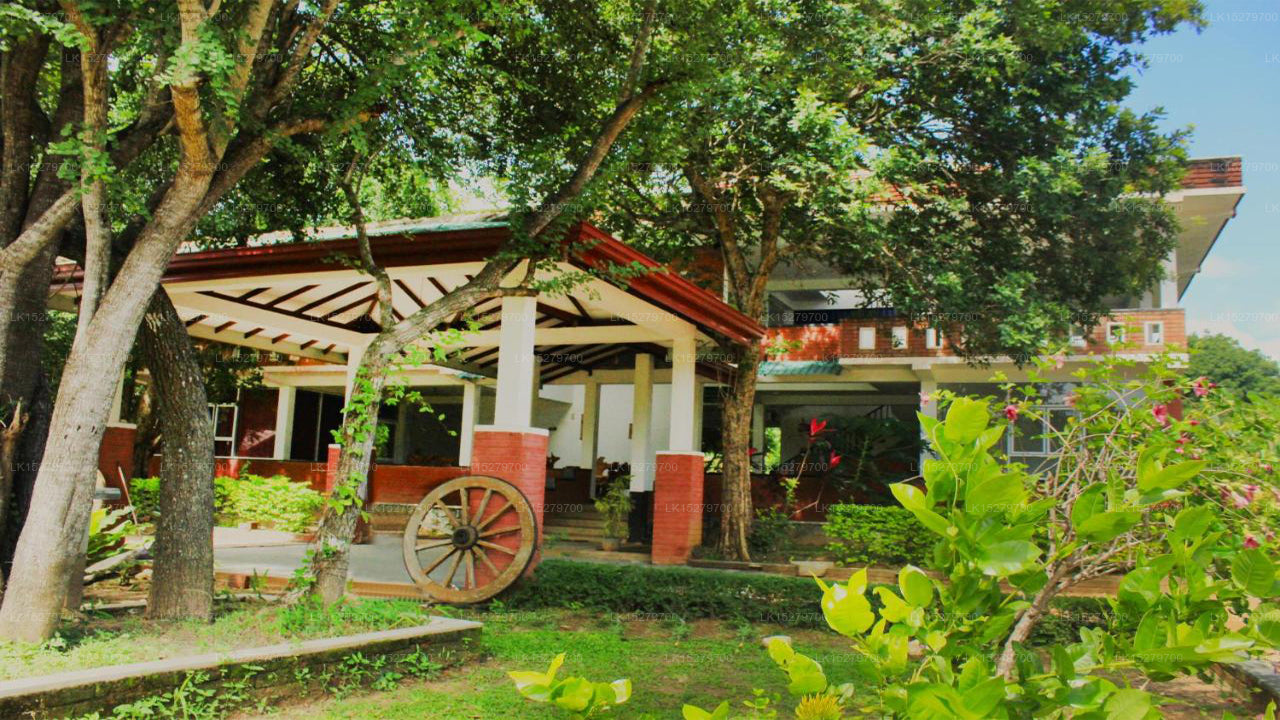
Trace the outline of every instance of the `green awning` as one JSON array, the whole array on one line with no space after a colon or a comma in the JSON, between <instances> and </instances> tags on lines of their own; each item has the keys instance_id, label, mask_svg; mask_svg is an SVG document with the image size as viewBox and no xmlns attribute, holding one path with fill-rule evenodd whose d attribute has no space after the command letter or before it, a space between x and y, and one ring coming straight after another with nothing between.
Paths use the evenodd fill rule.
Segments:
<instances>
[{"instance_id":1,"label":"green awning","mask_svg":"<svg viewBox=\"0 0 1280 720\"><path fill-rule=\"evenodd\" d=\"M839 375L841 371L839 362L835 360L818 360L814 361L766 361L761 364L758 371L758 376L782 376Z\"/></svg>"}]
</instances>

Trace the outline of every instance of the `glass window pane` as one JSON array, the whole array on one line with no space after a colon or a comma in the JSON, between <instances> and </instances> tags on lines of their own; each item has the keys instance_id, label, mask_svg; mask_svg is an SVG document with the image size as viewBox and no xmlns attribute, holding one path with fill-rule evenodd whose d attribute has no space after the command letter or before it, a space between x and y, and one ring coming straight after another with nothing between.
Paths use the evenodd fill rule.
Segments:
<instances>
[{"instance_id":1,"label":"glass window pane","mask_svg":"<svg viewBox=\"0 0 1280 720\"><path fill-rule=\"evenodd\" d=\"M1017 454L1026 453L1042 454L1044 450L1044 444L1040 436L1044 433L1042 421L1022 413L1014 423L1015 437L1013 443L1013 453Z\"/></svg>"}]
</instances>

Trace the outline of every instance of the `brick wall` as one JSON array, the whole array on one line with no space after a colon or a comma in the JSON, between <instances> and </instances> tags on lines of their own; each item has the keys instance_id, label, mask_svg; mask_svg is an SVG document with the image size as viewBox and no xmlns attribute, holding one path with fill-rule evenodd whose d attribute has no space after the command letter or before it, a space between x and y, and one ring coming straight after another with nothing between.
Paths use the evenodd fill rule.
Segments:
<instances>
[{"instance_id":1,"label":"brick wall","mask_svg":"<svg viewBox=\"0 0 1280 720\"><path fill-rule=\"evenodd\" d=\"M121 470L127 480L134 477L133 460L132 456L136 431L132 425L108 425L105 430L100 448L98 467L106 481L108 487L122 489L120 478Z\"/></svg>"},{"instance_id":2,"label":"brick wall","mask_svg":"<svg viewBox=\"0 0 1280 720\"><path fill-rule=\"evenodd\" d=\"M257 389L242 391L239 404L238 427L238 435L236 439L236 456L270 458L274 451L275 426L278 391L270 388Z\"/></svg>"},{"instance_id":3,"label":"brick wall","mask_svg":"<svg viewBox=\"0 0 1280 720\"><path fill-rule=\"evenodd\" d=\"M839 357L841 353L841 326L834 324L823 325L772 327L768 331L766 347L785 344L798 343L798 347L784 355L771 355L770 359L801 360L829 360Z\"/></svg>"}]
</instances>

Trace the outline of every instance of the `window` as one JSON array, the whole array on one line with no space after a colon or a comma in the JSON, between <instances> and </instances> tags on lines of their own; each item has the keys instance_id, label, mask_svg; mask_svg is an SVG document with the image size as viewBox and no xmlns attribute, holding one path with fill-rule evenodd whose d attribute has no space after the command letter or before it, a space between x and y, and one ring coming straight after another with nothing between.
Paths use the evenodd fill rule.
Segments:
<instances>
[{"instance_id":1,"label":"window","mask_svg":"<svg viewBox=\"0 0 1280 720\"><path fill-rule=\"evenodd\" d=\"M1070 331L1069 341L1069 345L1073 347L1086 347L1087 345L1086 334L1083 328L1077 326L1073 326Z\"/></svg>"},{"instance_id":2,"label":"window","mask_svg":"<svg viewBox=\"0 0 1280 720\"><path fill-rule=\"evenodd\" d=\"M928 328L925 332L925 346L929 349L939 349L942 345L942 337L936 328Z\"/></svg>"},{"instance_id":3,"label":"window","mask_svg":"<svg viewBox=\"0 0 1280 720\"><path fill-rule=\"evenodd\" d=\"M895 326L892 330L892 347L895 349L906 349L908 345L908 329L904 326Z\"/></svg>"},{"instance_id":4,"label":"window","mask_svg":"<svg viewBox=\"0 0 1280 720\"><path fill-rule=\"evenodd\" d=\"M238 417L238 408L236 404L228 403L224 404L210 404L209 409L214 428L214 449L216 457L233 457L235 453L235 440Z\"/></svg>"},{"instance_id":5,"label":"window","mask_svg":"<svg viewBox=\"0 0 1280 720\"><path fill-rule=\"evenodd\" d=\"M1144 323L1144 336L1146 345L1164 345L1163 330L1163 322L1157 321Z\"/></svg>"},{"instance_id":6,"label":"window","mask_svg":"<svg viewBox=\"0 0 1280 720\"><path fill-rule=\"evenodd\" d=\"M1107 326L1107 340L1109 344L1114 345L1124 344L1126 337L1126 326L1122 323L1109 323Z\"/></svg>"},{"instance_id":7,"label":"window","mask_svg":"<svg viewBox=\"0 0 1280 720\"><path fill-rule=\"evenodd\" d=\"M861 327L859 330L859 339L858 346L860 350L875 350L875 339L876 327Z\"/></svg>"},{"instance_id":8,"label":"window","mask_svg":"<svg viewBox=\"0 0 1280 720\"><path fill-rule=\"evenodd\" d=\"M1064 406L1039 406L1035 411L1044 417L1034 418L1025 413L1020 415L1014 424L1014 428L1006 435L1005 446L1006 453L1012 458L1027 457L1046 457L1057 450L1059 444L1049 435L1055 430L1060 432L1065 429L1068 419L1074 412L1071 408Z\"/></svg>"},{"instance_id":9,"label":"window","mask_svg":"<svg viewBox=\"0 0 1280 720\"><path fill-rule=\"evenodd\" d=\"M395 405L382 404L379 409L379 437L385 437L385 442L378 443L376 450L376 459L385 462L396 462L398 453L397 438L400 416L399 407ZM383 434L381 428L385 428L385 436Z\"/></svg>"}]
</instances>

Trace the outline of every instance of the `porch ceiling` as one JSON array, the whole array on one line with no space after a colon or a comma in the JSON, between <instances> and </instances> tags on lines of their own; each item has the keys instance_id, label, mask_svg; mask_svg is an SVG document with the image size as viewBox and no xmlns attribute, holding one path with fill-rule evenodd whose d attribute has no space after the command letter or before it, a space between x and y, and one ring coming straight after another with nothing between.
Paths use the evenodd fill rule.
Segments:
<instances>
[{"instance_id":1,"label":"porch ceiling","mask_svg":"<svg viewBox=\"0 0 1280 720\"><path fill-rule=\"evenodd\" d=\"M342 238L180 254L171 264L163 283L192 337L335 363L345 363L351 351L369 343L383 323L372 279L339 261L354 252L354 240ZM545 380L594 367L624 353L645 352L663 355L675 336L710 340L713 334L763 334L763 329L704 291L669 273L659 271L634 280L624 289L596 277L564 294L538 298L535 339ZM469 281L483 266L483 260L498 249L508 232L502 223L483 223L467 228L386 234L372 238L373 250L392 278L392 321L401 320ZM454 316L443 329L468 329L473 322L479 330L465 333L449 361L438 365L483 376L496 374L502 299L483 301ZM656 268L658 264L588 225L577 227L575 240L586 239L590 246L570 254L557 270L571 272L612 263L640 262ZM79 270L62 265L54 283L54 305L73 306L79 294Z\"/></svg>"}]
</instances>

